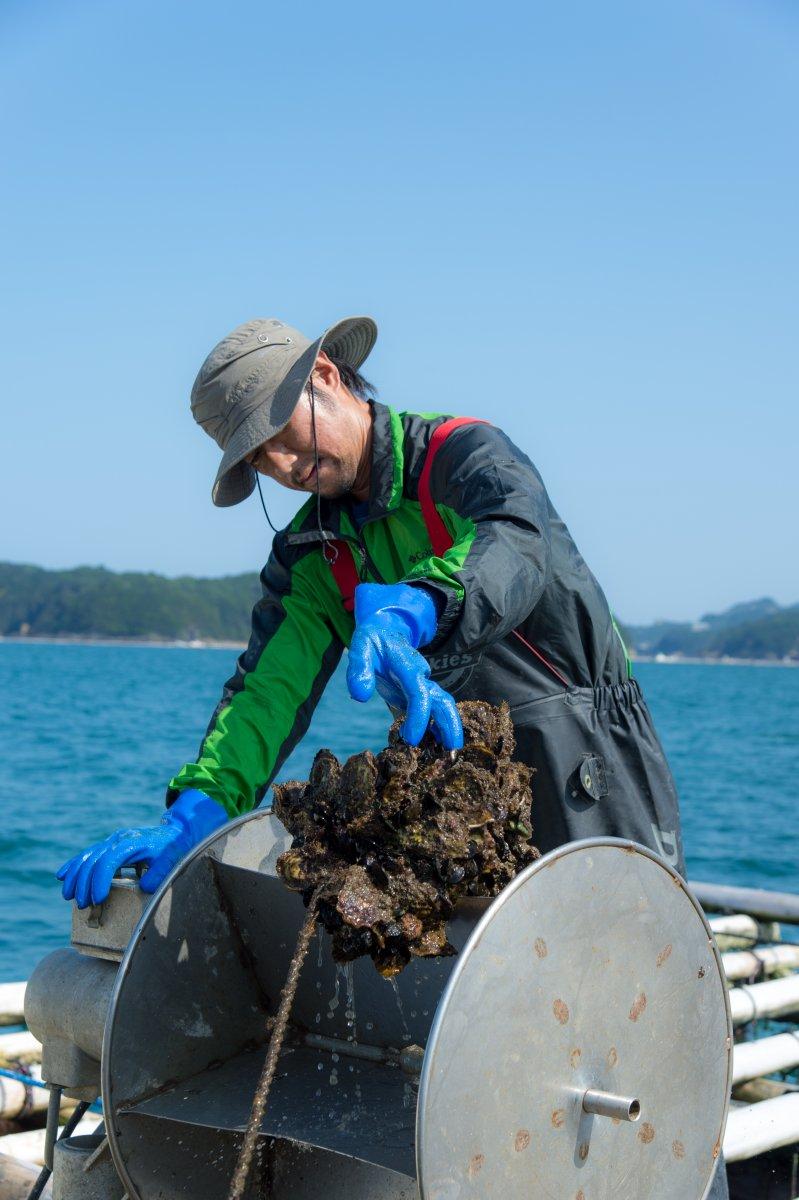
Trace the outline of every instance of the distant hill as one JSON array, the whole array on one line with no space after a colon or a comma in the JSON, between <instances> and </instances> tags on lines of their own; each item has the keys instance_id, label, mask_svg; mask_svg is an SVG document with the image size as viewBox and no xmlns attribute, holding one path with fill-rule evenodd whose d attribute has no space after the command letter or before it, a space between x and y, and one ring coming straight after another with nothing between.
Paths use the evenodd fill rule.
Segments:
<instances>
[{"instance_id":1,"label":"distant hill","mask_svg":"<svg viewBox=\"0 0 799 1200\"><path fill-rule=\"evenodd\" d=\"M782 611L780 607L773 599L765 598L736 604L719 614L707 614L701 617L697 625L715 629L729 628L776 615Z\"/></svg>"},{"instance_id":2,"label":"distant hill","mask_svg":"<svg viewBox=\"0 0 799 1200\"><path fill-rule=\"evenodd\" d=\"M83 567L62 571L51 571L34 566L0 563L0 635L157 639L174 640L248 640L251 609L261 590L256 573L213 579L186 577L171 579L155 574L115 573L99 567Z\"/></svg>"},{"instance_id":3,"label":"distant hill","mask_svg":"<svg viewBox=\"0 0 799 1200\"><path fill-rule=\"evenodd\" d=\"M766 598L734 605L720 614L706 614L698 622L658 622L649 626L623 626L629 649L640 655L653 656L660 654L713 659L730 658L799 661L799 604L782 608L773 599Z\"/></svg>"},{"instance_id":4,"label":"distant hill","mask_svg":"<svg viewBox=\"0 0 799 1200\"><path fill-rule=\"evenodd\" d=\"M0 636L127 638L159 640L209 640L246 642L249 632L251 608L261 592L256 574L211 578L180 577L173 580L157 574L111 572L101 567L83 567L55 572L34 566L0 563ZM705 614L698 622L658 622L648 626L622 625L626 643L633 653L642 656L670 655L711 659L732 658L799 661L799 604L783 608L770 598L737 604L719 614Z\"/></svg>"}]
</instances>

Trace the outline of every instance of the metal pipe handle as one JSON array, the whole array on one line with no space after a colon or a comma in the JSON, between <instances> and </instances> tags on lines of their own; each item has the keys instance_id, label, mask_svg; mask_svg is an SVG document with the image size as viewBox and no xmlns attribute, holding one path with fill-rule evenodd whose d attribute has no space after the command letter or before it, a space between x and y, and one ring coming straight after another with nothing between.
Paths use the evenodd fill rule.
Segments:
<instances>
[{"instance_id":1,"label":"metal pipe handle","mask_svg":"<svg viewBox=\"0 0 799 1200\"><path fill-rule=\"evenodd\" d=\"M625 1097L602 1091L589 1089L585 1092L582 1102L582 1107L585 1112L633 1122L639 1119L641 1111L640 1101L636 1098Z\"/></svg>"}]
</instances>

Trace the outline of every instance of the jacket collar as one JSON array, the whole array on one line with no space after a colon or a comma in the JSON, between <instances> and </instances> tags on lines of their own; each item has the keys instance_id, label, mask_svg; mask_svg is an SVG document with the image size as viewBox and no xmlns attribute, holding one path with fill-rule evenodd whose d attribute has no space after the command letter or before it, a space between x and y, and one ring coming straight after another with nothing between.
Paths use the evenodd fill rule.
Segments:
<instances>
[{"instance_id":1,"label":"jacket collar","mask_svg":"<svg viewBox=\"0 0 799 1200\"><path fill-rule=\"evenodd\" d=\"M403 450L404 430L401 418L395 410L374 400L369 400L373 421L371 459L370 488L366 521L373 521L384 517L399 507L402 500L404 471L404 454ZM345 532L352 534L356 531L350 513L352 496L348 495L341 499L321 502L324 527L337 534ZM342 530L342 515L345 519Z\"/></svg>"},{"instance_id":2,"label":"jacket collar","mask_svg":"<svg viewBox=\"0 0 799 1200\"><path fill-rule=\"evenodd\" d=\"M377 519L385 516L400 505L402 495L404 458L403 453L403 443L404 431L400 417L394 410L372 399L371 404L373 420L372 454L368 519Z\"/></svg>"}]
</instances>

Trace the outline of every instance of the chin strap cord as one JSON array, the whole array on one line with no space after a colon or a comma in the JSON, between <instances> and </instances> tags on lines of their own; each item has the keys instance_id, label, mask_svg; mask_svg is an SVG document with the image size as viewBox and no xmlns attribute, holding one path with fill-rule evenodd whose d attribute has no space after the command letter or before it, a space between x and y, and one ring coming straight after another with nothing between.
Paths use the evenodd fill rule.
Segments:
<instances>
[{"instance_id":1,"label":"chin strap cord","mask_svg":"<svg viewBox=\"0 0 799 1200\"><path fill-rule=\"evenodd\" d=\"M336 562L339 556L339 551L333 540L332 535L323 529L321 514L321 498L319 478L319 459L315 415L315 395L312 377L308 382L308 388L310 401L315 470L316 520L322 547L322 552L326 562L332 567ZM263 512L270 527L275 534L280 533L271 520L266 507L260 483L260 474L256 469L256 483Z\"/></svg>"},{"instance_id":2,"label":"chin strap cord","mask_svg":"<svg viewBox=\"0 0 799 1200\"><path fill-rule=\"evenodd\" d=\"M261 503L266 519L273 532L278 533L279 531L273 524L266 508L260 483L260 475L256 470L256 482Z\"/></svg>"},{"instance_id":3,"label":"chin strap cord","mask_svg":"<svg viewBox=\"0 0 799 1200\"><path fill-rule=\"evenodd\" d=\"M316 511L317 525L322 545L322 552L326 562L332 567L338 558L338 548L330 542L329 536L324 532L321 516L321 498L319 478L319 461L315 414L315 394L312 374L308 381L311 415L312 432L314 451L315 473ZM332 558L328 554L328 545L331 552Z\"/></svg>"}]
</instances>

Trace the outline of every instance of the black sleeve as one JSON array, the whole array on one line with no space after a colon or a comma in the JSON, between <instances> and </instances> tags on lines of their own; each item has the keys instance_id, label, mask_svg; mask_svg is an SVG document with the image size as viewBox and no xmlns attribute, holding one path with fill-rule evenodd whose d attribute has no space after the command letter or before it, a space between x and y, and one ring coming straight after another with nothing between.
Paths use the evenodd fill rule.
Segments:
<instances>
[{"instance_id":1,"label":"black sleeve","mask_svg":"<svg viewBox=\"0 0 799 1200\"><path fill-rule=\"evenodd\" d=\"M549 503L542 479L531 462L502 431L489 425L473 424L452 432L435 457L430 482L432 499L453 534L454 544L443 558L452 584L443 581L439 569L413 581L437 590L443 602L437 635L424 652L446 646L448 653L479 652L517 627L532 612L547 582L550 564Z\"/></svg>"}]
</instances>

